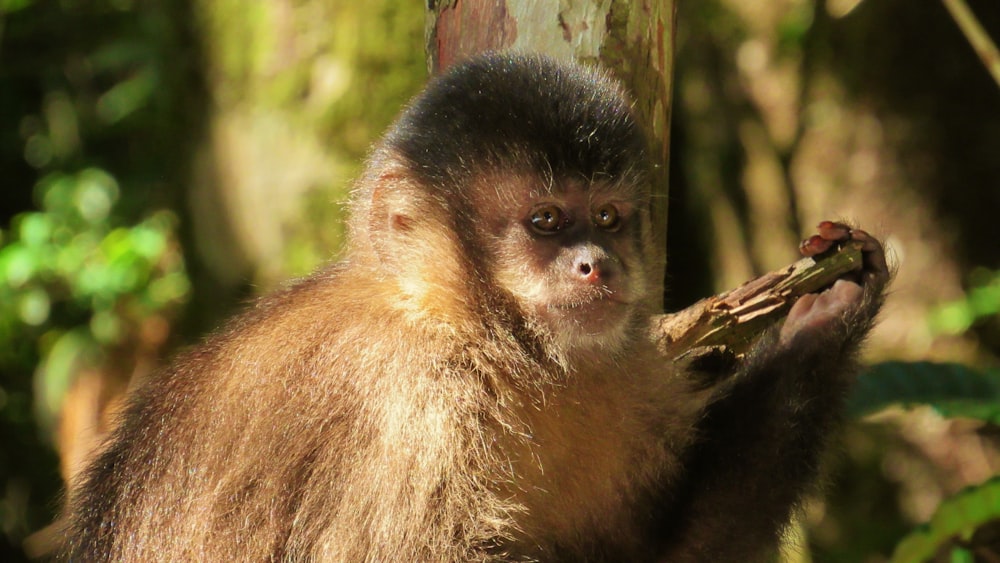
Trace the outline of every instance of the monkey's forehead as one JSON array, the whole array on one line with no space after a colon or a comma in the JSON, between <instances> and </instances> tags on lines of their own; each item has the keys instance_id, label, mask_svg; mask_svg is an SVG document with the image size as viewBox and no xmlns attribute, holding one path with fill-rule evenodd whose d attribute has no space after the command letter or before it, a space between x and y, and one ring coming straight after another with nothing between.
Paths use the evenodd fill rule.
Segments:
<instances>
[{"instance_id":1,"label":"monkey's forehead","mask_svg":"<svg viewBox=\"0 0 1000 563\"><path fill-rule=\"evenodd\" d=\"M645 168L646 146L641 129L634 120L629 101L618 84L601 72L571 62L559 62L543 56L506 53L490 53L471 59L432 81L404 113L386 138L385 146L408 161L414 172L431 185L462 183L470 177L490 169L516 169L555 177L566 176L614 180Z\"/></svg>"}]
</instances>

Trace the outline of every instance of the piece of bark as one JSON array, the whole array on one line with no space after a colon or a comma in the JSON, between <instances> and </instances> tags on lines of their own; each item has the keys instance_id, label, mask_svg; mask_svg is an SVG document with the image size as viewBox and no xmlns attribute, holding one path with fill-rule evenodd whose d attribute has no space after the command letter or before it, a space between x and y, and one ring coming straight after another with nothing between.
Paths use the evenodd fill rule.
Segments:
<instances>
[{"instance_id":1,"label":"piece of bark","mask_svg":"<svg viewBox=\"0 0 1000 563\"><path fill-rule=\"evenodd\" d=\"M724 293L704 299L679 312L659 316L653 320L653 330L660 349L668 358L675 359L693 354L718 352L721 348L728 354L739 356L745 353L762 332L783 318L799 297L831 285L844 274L861 268L861 242L849 241L838 248L815 258L805 258L780 270L771 272Z\"/></svg>"}]
</instances>

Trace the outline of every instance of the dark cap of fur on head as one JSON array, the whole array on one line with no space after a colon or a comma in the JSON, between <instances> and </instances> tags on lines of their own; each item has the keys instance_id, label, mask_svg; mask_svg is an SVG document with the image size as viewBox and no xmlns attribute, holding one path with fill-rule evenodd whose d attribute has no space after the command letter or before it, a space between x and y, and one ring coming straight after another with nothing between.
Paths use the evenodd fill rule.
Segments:
<instances>
[{"instance_id":1,"label":"dark cap of fur on head","mask_svg":"<svg viewBox=\"0 0 1000 563\"><path fill-rule=\"evenodd\" d=\"M506 53L488 53L458 65L433 81L408 109L387 136L387 145L410 163L413 173L427 185L446 189L459 187L472 175L494 168L510 170L514 165L536 174L614 180L640 171L645 161L645 140L632 115L628 101L617 83L600 72L571 62L559 62L543 56Z\"/></svg>"}]
</instances>

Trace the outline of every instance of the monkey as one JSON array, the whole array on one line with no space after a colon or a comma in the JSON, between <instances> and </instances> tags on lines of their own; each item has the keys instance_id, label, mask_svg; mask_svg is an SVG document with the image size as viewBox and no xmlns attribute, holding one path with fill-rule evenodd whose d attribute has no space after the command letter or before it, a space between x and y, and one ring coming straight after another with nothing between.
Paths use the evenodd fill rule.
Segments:
<instances>
[{"instance_id":1,"label":"monkey","mask_svg":"<svg viewBox=\"0 0 1000 563\"><path fill-rule=\"evenodd\" d=\"M880 241L861 230L827 220L800 248L811 257L849 240L863 241L860 269L821 291L799 299L782 324L764 333L747 356L713 367L673 360L655 345L650 326L658 311L653 279L659 274L650 218L651 168L646 138L623 88L603 69L532 54L502 52L478 55L431 80L373 149L350 197L347 244L339 260L257 302L133 391L115 429L83 475L69 483L62 557L70 561L757 561L769 558L801 499L811 489L855 370L858 351L879 309L889 275Z\"/></svg>"}]
</instances>

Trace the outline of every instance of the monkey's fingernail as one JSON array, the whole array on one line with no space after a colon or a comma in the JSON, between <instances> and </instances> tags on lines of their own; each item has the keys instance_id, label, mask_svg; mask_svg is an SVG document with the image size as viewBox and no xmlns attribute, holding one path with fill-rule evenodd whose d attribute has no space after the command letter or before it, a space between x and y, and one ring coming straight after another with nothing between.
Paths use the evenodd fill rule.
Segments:
<instances>
[{"instance_id":1,"label":"monkey's fingernail","mask_svg":"<svg viewBox=\"0 0 1000 563\"><path fill-rule=\"evenodd\" d=\"M823 238L829 240L842 240L850 238L851 228L844 224L831 221L822 221L817 227L818 234Z\"/></svg>"},{"instance_id":2,"label":"monkey's fingernail","mask_svg":"<svg viewBox=\"0 0 1000 563\"><path fill-rule=\"evenodd\" d=\"M802 241L800 245L800 253L808 257L825 252L831 245L831 241L825 239L820 235L814 235Z\"/></svg>"}]
</instances>

